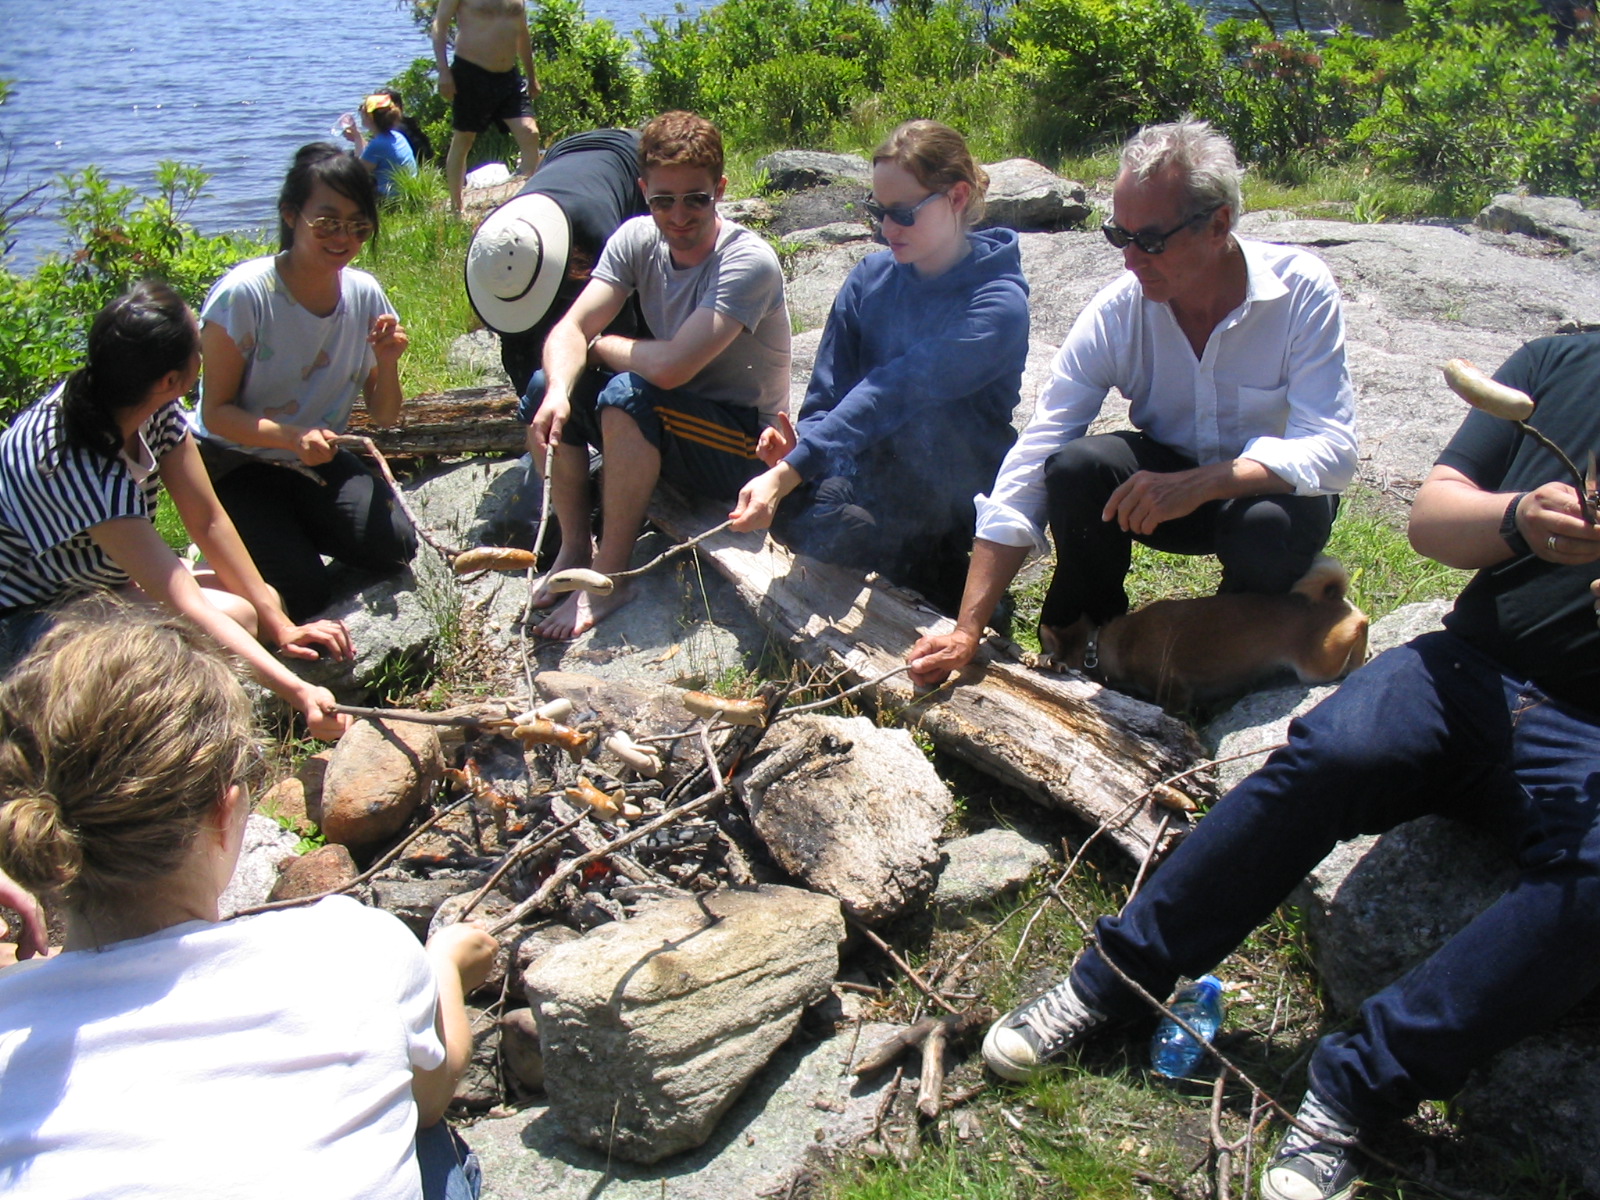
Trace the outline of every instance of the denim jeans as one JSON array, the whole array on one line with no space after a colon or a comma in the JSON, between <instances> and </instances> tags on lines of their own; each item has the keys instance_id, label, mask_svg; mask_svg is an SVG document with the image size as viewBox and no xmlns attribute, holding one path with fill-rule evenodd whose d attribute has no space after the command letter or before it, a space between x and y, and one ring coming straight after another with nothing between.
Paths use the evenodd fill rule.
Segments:
<instances>
[{"instance_id":1,"label":"denim jeans","mask_svg":"<svg viewBox=\"0 0 1600 1200\"><path fill-rule=\"evenodd\" d=\"M481 1170L476 1156L445 1120L418 1131L416 1153L422 1180L422 1193L424 1200L477 1200L482 1187Z\"/></svg>"},{"instance_id":2,"label":"denim jeans","mask_svg":"<svg viewBox=\"0 0 1600 1200\"><path fill-rule=\"evenodd\" d=\"M1496 663L1448 633L1433 633L1385 653L1352 676L1324 703L1289 726L1289 743L1218 803L1121 914L1098 922L1099 949L1086 952L1072 970L1074 986L1088 1003L1111 1016L1135 1016L1141 1005L1101 958L1103 953L1154 995L1167 996L1180 975L1195 977L1215 967L1338 842L1434 812L1471 822L1499 835L1520 868L1517 880L1502 896L1424 962L1364 1002L1359 1028L1323 1037L1310 1064L1311 1087L1338 1112L1362 1125L1409 1114L1420 1100L1447 1097L1459 1090L1472 1068L1521 1038L1545 1028L1600 983L1600 719L1547 698L1532 684L1503 675Z\"/></svg>"}]
</instances>

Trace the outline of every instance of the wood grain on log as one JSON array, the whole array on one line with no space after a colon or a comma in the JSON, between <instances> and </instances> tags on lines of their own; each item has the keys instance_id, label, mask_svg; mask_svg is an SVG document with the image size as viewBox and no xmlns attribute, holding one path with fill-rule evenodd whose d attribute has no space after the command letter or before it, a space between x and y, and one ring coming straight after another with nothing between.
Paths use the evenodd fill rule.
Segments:
<instances>
[{"instance_id":1,"label":"wood grain on log","mask_svg":"<svg viewBox=\"0 0 1600 1200\"><path fill-rule=\"evenodd\" d=\"M401 410L403 424L391 427L372 427L363 408L358 406L351 415L350 433L368 435L386 456L436 455L449 456L479 453L520 454L526 450L526 427L517 418L518 396L506 385L488 387L457 389L443 393L417 395L406 399Z\"/></svg>"},{"instance_id":2,"label":"wood grain on log","mask_svg":"<svg viewBox=\"0 0 1600 1200\"><path fill-rule=\"evenodd\" d=\"M1110 690L1075 674L1053 675L1003 660L986 648L958 684L927 695L916 693L902 674L874 688L883 719L925 730L939 747L997 777L1045 805L1068 809L1093 825L1109 823L1106 837L1138 862L1158 835L1162 812L1145 795L1159 781L1204 760L1203 750L1191 729L1158 708ZM902 665L908 649L923 633L948 631L954 624L882 581L796 555L764 535L723 532L707 539L698 549L732 583L763 625L783 639L796 657L814 667L845 672L856 680L874 678ZM651 508L651 519L676 541L700 534L725 516L712 507L697 508L662 489ZM1176 838L1189 828L1189 820L1174 812L1167 838ZM1208 793L1192 779L1183 786L1201 795Z\"/></svg>"}]
</instances>

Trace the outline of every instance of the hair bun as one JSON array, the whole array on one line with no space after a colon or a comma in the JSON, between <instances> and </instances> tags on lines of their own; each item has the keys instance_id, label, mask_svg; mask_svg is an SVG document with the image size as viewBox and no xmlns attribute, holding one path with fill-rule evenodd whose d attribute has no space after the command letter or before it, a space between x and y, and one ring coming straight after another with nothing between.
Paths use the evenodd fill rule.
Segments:
<instances>
[{"instance_id":1,"label":"hair bun","mask_svg":"<svg viewBox=\"0 0 1600 1200\"><path fill-rule=\"evenodd\" d=\"M25 889L35 892L56 890L72 883L82 869L82 852L76 832L71 828L59 803L48 791L39 790L14 795L0 804L0 868Z\"/></svg>"}]
</instances>

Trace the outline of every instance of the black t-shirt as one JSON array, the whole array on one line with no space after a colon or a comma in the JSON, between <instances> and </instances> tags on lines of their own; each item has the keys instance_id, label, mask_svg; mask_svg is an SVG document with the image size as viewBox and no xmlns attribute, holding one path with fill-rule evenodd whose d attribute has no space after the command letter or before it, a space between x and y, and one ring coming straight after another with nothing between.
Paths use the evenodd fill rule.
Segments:
<instances>
[{"instance_id":1,"label":"black t-shirt","mask_svg":"<svg viewBox=\"0 0 1600 1200\"><path fill-rule=\"evenodd\" d=\"M1526 554L1479 572L1462 593L1445 622L1446 628L1496 659L1511 676L1534 680L1548 694L1591 712L1600 712L1600 633L1589 585L1600 573L1600 563L1563 567ZM1600 451L1600 334L1551 336L1528 343L1511 356L1495 378L1530 395L1537 404L1530 424L1562 448L1581 468L1591 447ZM1553 455L1511 423L1472 410L1437 462L1461 472L1486 491L1520 493L1569 475Z\"/></svg>"},{"instance_id":2,"label":"black t-shirt","mask_svg":"<svg viewBox=\"0 0 1600 1200\"><path fill-rule=\"evenodd\" d=\"M539 166L519 195L544 194L556 202L568 217L572 235L568 271L545 317L525 333L501 336L502 362L518 393L525 391L529 377L541 364L543 346L548 333L575 301L609 237L624 222L647 211L638 182L638 135L630 130L603 129L572 135L556 143L544 154ZM635 298L631 298L617 318L606 331L636 338L646 332Z\"/></svg>"}]
</instances>

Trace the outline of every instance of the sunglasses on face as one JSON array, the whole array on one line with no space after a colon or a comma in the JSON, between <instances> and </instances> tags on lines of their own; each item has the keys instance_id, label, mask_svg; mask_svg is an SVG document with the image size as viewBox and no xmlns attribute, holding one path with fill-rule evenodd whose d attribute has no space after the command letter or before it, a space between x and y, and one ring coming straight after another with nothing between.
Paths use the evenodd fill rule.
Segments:
<instances>
[{"instance_id":1,"label":"sunglasses on face","mask_svg":"<svg viewBox=\"0 0 1600 1200\"><path fill-rule=\"evenodd\" d=\"M315 218L302 218L318 240L326 240L344 234L357 240L364 241L374 233L374 227L372 223L362 218L347 220L326 216Z\"/></svg>"},{"instance_id":2,"label":"sunglasses on face","mask_svg":"<svg viewBox=\"0 0 1600 1200\"><path fill-rule=\"evenodd\" d=\"M883 206L870 199L864 202L863 209L873 221L881 226L886 219L902 227L911 227L915 224L918 211L933 200L946 194L936 190L913 206Z\"/></svg>"},{"instance_id":3,"label":"sunglasses on face","mask_svg":"<svg viewBox=\"0 0 1600 1200\"><path fill-rule=\"evenodd\" d=\"M1164 232L1132 232L1115 223L1111 218L1104 221L1101 228L1108 242L1119 250L1132 243L1145 253L1151 255L1160 255L1164 250L1168 239L1209 217L1222 206L1218 205L1190 216L1171 229Z\"/></svg>"},{"instance_id":4,"label":"sunglasses on face","mask_svg":"<svg viewBox=\"0 0 1600 1200\"><path fill-rule=\"evenodd\" d=\"M692 192L683 194L661 193L648 196L646 202L651 212L661 214L669 212L681 201L690 213L705 212L714 203L714 195L706 192Z\"/></svg>"}]
</instances>

